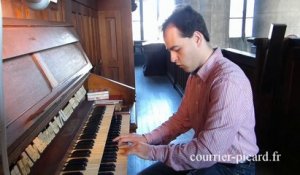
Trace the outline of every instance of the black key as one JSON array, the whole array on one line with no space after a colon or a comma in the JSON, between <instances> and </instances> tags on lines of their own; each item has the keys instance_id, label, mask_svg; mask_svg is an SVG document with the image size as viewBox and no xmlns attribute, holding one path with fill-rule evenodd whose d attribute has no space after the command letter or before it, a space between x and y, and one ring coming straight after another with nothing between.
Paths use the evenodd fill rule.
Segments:
<instances>
[{"instance_id":1,"label":"black key","mask_svg":"<svg viewBox=\"0 0 300 175\"><path fill-rule=\"evenodd\" d=\"M115 171L115 169L116 165L111 163L101 163L100 166L99 172L100 170L100 172L103 171Z\"/></svg>"},{"instance_id":2,"label":"black key","mask_svg":"<svg viewBox=\"0 0 300 175\"><path fill-rule=\"evenodd\" d=\"M85 164L85 166L88 161L86 158L79 158L77 159L72 159L67 162L69 164Z\"/></svg>"},{"instance_id":3,"label":"black key","mask_svg":"<svg viewBox=\"0 0 300 175\"><path fill-rule=\"evenodd\" d=\"M94 108L92 115L103 114L105 110L106 107L104 106L98 106Z\"/></svg>"},{"instance_id":4,"label":"black key","mask_svg":"<svg viewBox=\"0 0 300 175\"><path fill-rule=\"evenodd\" d=\"M76 150L78 151L74 151L71 155L70 157L89 157L91 153L91 151L89 150Z\"/></svg>"},{"instance_id":5,"label":"black key","mask_svg":"<svg viewBox=\"0 0 300 175\"><path fill-rule=\"evenodd\" d=\"M116 159L117 157L118 156L110 155L103 155L102 160L105 159Z\"/></svg>"},{"instance_id":6,"label":"black key","mask_svg":"<svg viewBox=\"0 0 300 175\"><path fill-rule=\"evenodd\" d=\"M76 145L75 148L76 149L92 149L94 144L94 141L84 140L79 141Z\"/></svg>"},{"instance_id":7,"label":"black key","mask_svg":"<svg viewBox=\"0 0 300 175\"><path fill-rule=\"evenodd\" d=\"M112 151L107 151L105 149L103 155L107 155L108 154L113 156L117 156L117 153Z\"/></svg>"},{"instance_id":8,"label":"black key","mask_svg":"<svg viewBox=\"0 0 300 175\"><path fill-rule=\"evenodd\" d=\"M63 175L83 175L83 173L79 172L65 172L67 173L63 173Z\"/></svg>"},{"instance_id":9,"label":"black key","mask_svg":"<svg viewBox=\"0 0 300 175\"><path fill-rule=\"evenodd\" d=\"M71 164L67 164L69 165L66 165L63 171L80 171L85 170L85 166L87 165L78 164L76 165Z\"/></svg>"},{"instance_id":10,"label":"black key","mask_svg":"<svg viewBox=\"0 0 300 175\"><path fill-rule=\"evenodd\" d=\"M86 127L86 129L85 127L83 131L87 131L93 129L99 129L99 124L97 123L91 123L90 125L89 123Z\"/></svg>"},{"instance_id":11,"label":"black key","mask_svg":"<svg viewBox=\"0 0 300 175\"><path fill-rule=\"evenodd\" d=\"M98 175L114 175L114 173L112 172L98 172Z\"/></svg>"},{"instance_id":12,"label":"black key","mask_svg":"<svg viewBox=\"0 0 300 175\"><path fill-rule=\"evenodd\" d=\"M96 138L96 134L84 134L80 136L80 140L87 139L95 139Z\"/></svg>"},{"instance_id":13,"label":"black key","mask_svg":"<svg viewBox=\"0 0 300 175\"><path fill-rule=\"evenodd\" d=\"M94 140L92 139L88 139L86 140L80 140L76 143L79 144L94 144Z\"/></svg>"},{"instance_id":14,"label":"black key","mask_svg":"<svg viewBox=\"0 0 300 175\"><path fill-rule=\"evenodd\" d=\"M114 152L118 151L118 147L115 146L111 147L106 147L106 145L104 151L113 152Z\"/></svg>"},{"instance_id":15,"label":"black key","mask_svg":"<svg viewBox=\"0 0 300 175\"><path fill-rule=\"evenodd\" d=\"M104 163L109 162L116 162L116 158L112 157L106 157L108 158L104 157L103 157L101 161L102 162Z\"/></svg>"},{"instance_id":16,"label":"black key","mask_svg":"<svg viewBox=\"0 0 300 175\"><path fill-rule=\"evenodd\" d=\"M72 159L68 161L64 168L64 171L76 171L85 170L86 164L87 166L87 161L89 161L85 158L81 158L77 159Z\"/></svg>"},{"instance_id":17,"label":"black key","mask_svg":"<svg viewBox=\"0 0 300 175\"><path fill-rule=\"evenodd\" d=\"M93 144L79 144L75 146L75 149L92 149L93 148Z\"/></svg>"},{"instance_id":18,"label":"black key","mask_svg":"<svg viewBox=\"0 0 300 175\"><path fill-rule=\"evenodd\" d=\"M100 167L114 167L115 169L116 165L113 163L102 163L101 162Z\"/></svg>"},{"instance_id":19,"label":"black key","mask_svg":"<svg viewBox=\"0 0 300 175\"><path fill-rule=\"evenodd\" d=\"M117 142L109 141L107 141L106 144L107 145L113 146L117 146L119 144Z\"/></svg>"}]
</instances>

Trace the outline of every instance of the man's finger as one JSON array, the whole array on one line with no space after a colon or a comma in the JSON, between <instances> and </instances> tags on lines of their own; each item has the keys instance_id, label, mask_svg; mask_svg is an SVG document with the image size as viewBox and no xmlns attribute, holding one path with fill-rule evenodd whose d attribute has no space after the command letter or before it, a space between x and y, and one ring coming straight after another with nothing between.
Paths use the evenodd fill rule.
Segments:
<instances>
[{"instance_id":1,"label":"man's finger","mask_svg":"<svg viewBox=\"0 0 300 175\"><path fill-rule=\"evenodd\" d=\"M131 138L127 137L123 137L118 139L118 144L119 146L123 144L133 143L131 142L135 141Z\"/></svg>"},{"instance_id":2,"label":"man's finger","mask_svg":"<svg viewBox=\"0 0 300 175\"><path fill-rule=\"evenodd\" d=\"M127 138L131 138L132 137L131 134L125 134L127 135L122 135L117 137L112 140L115 142L121 140L119 139Z\"/></svg>"},{"instance_id":3,"label":"man's finger","mask_svg":"<svg viewBox=\"0 0 300 175\"><path fill-rule=\"evenodd\" d=\"M129 138L128 137L127 135L121 135L123 136L119 136L113 139L114 142L118 142L123 139L125 138Z\"/></svg>"},{"instance_id":4,"label":"man's finger","mask_svg":"<svg viewBox=\"0 0 300 175\"><path fill-rule=\"evenodd\" d=\"M131 142L122 142L124 143L118 146L119 150L119 153L123 155L128 155L132 153L132 150L135 144Z\"/></svg>"},{"instance_id":5,"label":"man's finger","mask_svg":"<svg viewBox=\"0 0 300 175\"><path fill-rule=\"evenodd\" d=\"M116 142L120 140L122 136L119 136L115 138L114 137L113 142Z\"/></svg>"}]
</instances>

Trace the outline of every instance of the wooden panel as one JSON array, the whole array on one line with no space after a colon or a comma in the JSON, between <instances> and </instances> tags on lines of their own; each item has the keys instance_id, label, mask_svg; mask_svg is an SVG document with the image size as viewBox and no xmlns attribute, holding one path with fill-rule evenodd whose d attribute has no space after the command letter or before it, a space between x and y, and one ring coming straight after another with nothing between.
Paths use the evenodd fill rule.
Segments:
<instances>
[{"instance_id":1,"label":"wooden panel","mask_svg":"<svg viewBox=\"0 0 300 175\"><path fill-rule=\"evenodd\" d=\"M282 69L281 61L282 63L282 45L284 38L287 25L283 24L272 24L270 28L269 39L269 44L265 62L262 74L262 91L265 93L269 93L273 91L277 84L278 80L278 75L279 77Z\"/></svg>"},{"instance_id":2,"label":"wooden panel","mask_svg":"<svg viewBox=\"0 0 300 175\"><path fill-rule=\"evenodd\" d=\"M90 74L86 85L87 89L92 90L103 89L107 89L112 96L120 96L123 98L125 106L126 105L133 104L135 100L135 90L134 88L124 84L105 78L101 76L98 76L94 74Z\"/></svg>"},{"instance_id":3,"label":"wooden panel","mask_svg":"<svg viewBox=\"0 0 300 175\"><path fill-rule=\"evenodd\" d=\"M31 9L26 5L24 3L23 9L24 9L23 13L24 13L26 19L43 19L47 20L49 19L47 10L35 10Z\"/></svg>"},{"instance_id":4,"label":"wooden panel","mask_svg":"<svg viewBox=\"0 0 300 175\"><path fill-rule=\"evenodd\" d=\"M64 23L56 21L51 21L51 22L43 20L29 19L21 19L7 18L3 18L3 23L4 27L17 27L15 26L22 27L34 27L32 26L38 27L42 26L63 27L71 27L71 24L67 23Z\"/></svg>"},{"instance_id":5,"label":"wooden panel","mask_svg":"<svg viewBox=\"0 0 300 175\"><path fill-rule=\"evenodd\" d=\"M46 21L66 21L74 24L77 32L80 36L80 41L83 47L91 62L94 67L93 72L100 74L101 72L100 68L101 66L101 55L99 35L97 9L97 0L81 0L63 1L59 0L56 4L51 2L47 8L43 10L39 11L29 9L26 5L24 0L2 0L3 14L4 17L8 17L14 19L38 19Z\"/></svg>"},{"instance_id":6,"label":"wooden panel","mask_svg":"<svg viewBox=\"0 0 300 175\"><path fill-rule=\"evenodd\" d=\"M103 60L103 75L114 80L124 82L124 74L123 63L124 59L123 55L121 27L121 17L119 12L117 11L106 11L102 12L99 12L99 26L100 30L101 48L101 56ZM116 72L110 69L118 69L119 74L115 77L111 77L111 71Z\"/></svg>"},{"instance_id":7,"label":"wooden panel","mask_svg":"<svg viewBox=\"0 0 300 175\"><path fill-rule=\"evenodd\" d=\"M44 10L38 11L29 9L26 5L24 0L3 0L2 3L4 8L3 11L3 16L8 17L14 19L37 19L47 21L62 21L73 22L71 17L73 13L76 14L76 18L77 22L71 24L74 24L78 33L80 34L80 41L86 53L90 59L94 67L94 72L100 74L101 72L100 68L101 66L101 56L98 25L98 18L96 9L97 5L95 0L81 0L63 1L59 1L56 3L50 3L48 7Z\"/></svg>"},{"instance_id":8,"label":"wooden panel","mask_svg":"<svg viewBox=\"0 0 300 175\"><path fill-rule=\"evenodd\" d=\"M100 68L101 66L101 53L99 36L98 21L97 11L93 9L87 7L76 1L74 1L71 8L72 14L71 16L72 22L80 36L80 40L83 47L92 64L94 67L93 72L100 74L101 72Z\"/></svg>"},{"instance_id":9,"label":"wooden panel","mask_svg":"<svg viewBox=\"0 0 300 175\"><path fill-rule=\"evenodd\" d=\"M23 4L21 0L2 0L3 13L3 17L20 18L25 18L24 12L24 8Z\"/></svg>"},{"instance_id":10,"label":"wooden panel","mask_svg":"<svg viewBox=\"0 0 300 175\"><path fill-rule=\"evenodd\" d=\"M107 55L110 59L108 60L108 64L115 65L113 64L117 64L118 60L117 51L117 47L116 24L116 20L113 18L106 18L106 31L108 35L107 41L108 47L111 50L108 50Z\"/></svg>"},{"instance_id":11,"label":"wooden panel","mask_svg":"<svg viewBox=\"0 0 300 175\"><path fill-rule=\"evenodd\" d=\"M82 4L87 7L94 9L97 9L97 0L74 0L76 1L81 4Z\"/></svg>"},{"instance_id":12,"label":"wooden panel","mask_svg":"<svg viewBox=\"0 0 300 175\"><path fill-rule=\"evenodd\" d=\"M295 117L294 119L298 120L297 124L298 123L299 125L299 121L300 112L299 108L300 102L300 83L299 79L300 75L300 48L295 49L291 50L292 54L291 59L293 60L290 60L291 62L289 73L290 73L289 80L290 80L288 84L290 85L288 91L287 90L288 95L287 100L288 98L288 102L286 105L287 111L290 111L287 113Z\"/></svg>"},{"instance_id":13,"label":"wooden panel","mask_svg":"<svg viewBox=\"0 0 300 175\"><path fill-rule=\"evenodd\" d=\"M6 119L9 125L19 117L22 113L30 108L42 99L48 94L50 93L50 88L42 75L41 75L39 70L33 61L31 56L28 55L17 59L9 60L5 61L4 64L3 70L5 86L4 85L5 103Z\"/></svg>"},{"instance_id":14,"label":"wooden panel","mask_svg":"<svg viewBox=\"0 0 300 175\"><path fill-rule=\"evenodd\" d=\"M43 10L33 10L26 6L25 0L4 0L2 1L3 13L3 17L15 18L22 19L37 19L49 21L64 21L64 13L63 11L64 1L59 1L55 4L56 3L51 2L47 8Z\"/></svg>"},{"instance_id":15,"label":"wooden panel","mask_svg":"<svg viewBox=\"0 0 300 175\"><path fill-rule=\"evenodd\" d=\"M61 47L47 50L44 51L39 53L41 55L41 59L47 66L50 71L53 75L56 80L59 84L62 83L68 79L85 66L86 66L88 62L87 61L83 54L76 45L66 45Z\"/></svg>"},{"instance_id":16,"label":"wooden panel","mask_svg":"<svg viewBox=\"0 0 300 175\"><path fill-rule=\"evenodd\" d=\"M76 42L77 40L75 32L70 32L70 28L69 30L68 27L52 27L54 28L40 27L33 28L25 27L21 27L17 28L13 27L4 27L3 31L6 35L3 35L3 58L5 59L22 55L35 52L35 51L42 50L68 43ZM23 32L17 32L21 30ZM15 41L17 42L10 42Z\"/></svg>"},{"instance_id":17,"label":"wooden panel","mask_svg":"<svg viewBox=\"0 0 300 175\"><path fill-rule=\"evenodd\" d=\"M118 24L118 28L121 29L121 39L123 40L118 40L118 42L122 43L122 49L123 47L122 54L123 60L122 67L123 70L120 69L120 74L124 74L124 81L120 78L121 81L131 86L134 86L135 82L134 73L134 62L133 47L132 28L131 19L132 21L131 12L131 0L113 0L105 1L101 0L96 2L98 2L98 10L102 12L117 11L121 16L120 23L120 27ZM102 59L106 59L103 56ZM100 36L101 40L102 36Z\"/></svg>"},{"instance_id":18,"label":"wooden panel","mask_svg":"<svg viewBox=\"0 0 300 175\"><path fill-rule=\"evenodd\" d=\"M120 72L119 74L119 69L117 68L112 67L110 68L108 73L109 77L112 77L112 79L115 79L113 80L118 79Z\"/></svg>"},{"instance_id":19,"label":"wooden panel","mask_svg":"<svg viewBox=\"0 0 300 175\"><path fill-rule=\"evenodd\" d=\"M299 104L300 106L300 83L299 79L300 73L300 39L288 39L286 40L285 40L287 47L286 52L284 56L285 60L283 61L287 62L283 65L286 65L284 69L284 76L283 80L285 81L281 82L284 84L283 91L283 103L282 103L284 110L284 114L288 117L296 117L293 119L299 120L298 116L300 115Z\"/></svg>"},{"instance_id":20,"label":"wooden panel","mask_svg":"<svg viewBox=\"0 0 300 175\"><path fill-rule=\"evenodd\" d=\"M134 66L133 45L132 32L131 19L132 21L131 14L131 0L109 0L109 2L107 1L98 1L98 7L99 11L107 12L108 11L118 11L119 14L120 12L121 18L121 24L122 25L117 28L121 29L122 39L122 46L123 50L122 51L123 66L123 70L124 71L120 70L124 75L124 83L125 83L131 86L134 86L135 82L134 73Z\"/></svg>"},{"instance_id":21,"label":"wooden panel","mask_svg":"<svg viewBox=\"0 0 300 175\"><path fill-rule=\"evenodd\" d=\"M249 38L247 41L251 43L255 46L256 51L255 56L255 61L256 63L255 68L256 66L254 82L256 83L252 84L253 88L254 86L253 92L254 90L254 94L256 97L259 93L260 94L262 88L261 87L263 79L262 80L262 75L264 70L264 66L266 59L267 50L269 42L270 41L266 38ZM252 81L251 83L253 83Z\"/></svg>"},{"instance_id":22,"label":"wooden panel","mask_svg":"<svg viewBox=\"0 0 300 175\"><path fill-rule=\"evenodd\" d=\"M83 31L84 36L85 40L84 38L85 45L85 49L87 53L88 57L91 57L91 39L89 38L93 38L91 36L90 27L91 29L90 21L90 17L85 15L82 16L83 25L84 33Z\"/></svg>"},{"instance_id":23,"label":"wooden panel","mask_svg":"<svg viewBox=\"0 0 300 175\"><path fill-rule=\"evenodd\" d=\"M65 21L65 19L64 2L62 1L58 1L56 5L55 3L50 3L49 7L48 8L48 20L51 21Z\"/></svg>"},{"instance_id":24,"label":"wooden panel","mask_svg":"<svg viewBox=\"0 0 300 175\"><path fill-rule=\"evenodd\" d=\"M98 9L101 10L117 10L117 9L121 11L132 10L130 9L129 9L131 4L130 3L131 0L110 0L110 2L108 3L104 0L100 0L96 3L98 3Z\"/></svg>"}]
</instances>

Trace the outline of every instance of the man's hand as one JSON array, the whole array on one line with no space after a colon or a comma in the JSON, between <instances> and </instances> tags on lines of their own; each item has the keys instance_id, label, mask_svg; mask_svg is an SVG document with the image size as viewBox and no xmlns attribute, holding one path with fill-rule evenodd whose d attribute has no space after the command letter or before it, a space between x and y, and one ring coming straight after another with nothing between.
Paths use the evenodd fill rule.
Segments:
<instances>
[{"instance_id":1,"label":"man's hand","mask_svg":"<svg viewBox=\"0 0 300 175\"><path fill-rule=\"evenodd\" d=\"M143 159L149 159L149 157L148 157L151 147L152 146L143 142L132 142L131 144L119 146L119 151L120 149L121 154L127 155L134 154Z\"/></svg>"},{"instance_id":2,"label":"man's hand","mask_svg":"<svg viewBox=\"0 0 300 175\"><path fill-rule=\"evenodd\" d=\"M147 143L147 141L145 137L141 135L133 133L125 135L122 135L117 137L112 141L117 142L118 142L119 147L120 146L124 144L136 142L142 142Z\"/></svg>"},{"instance_id":3,"label":"man's hand","mask_svg":"<svg viewBox=\"0 0 300 175\"><path fill-rule=\"evenodd\" d=\"M152 145L147 144L147 141L145 137L141 135L135 134L130 134L126 135L123 135L116 138L112 141L118 142L119 149L121 152L121 153L125 155L134 154L143 159L149 159L148 156L151 146Z\"/></svg>"}]
</instances>

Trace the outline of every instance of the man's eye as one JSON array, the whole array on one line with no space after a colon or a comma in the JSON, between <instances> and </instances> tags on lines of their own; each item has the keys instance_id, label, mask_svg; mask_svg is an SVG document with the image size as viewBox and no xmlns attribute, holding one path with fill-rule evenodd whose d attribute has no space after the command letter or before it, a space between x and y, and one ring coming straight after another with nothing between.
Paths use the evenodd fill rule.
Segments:
<instances>
[{"instance_id":1,"label":"man's eye","mask_svg":"<svg viewBox=\"0 0 300 175\"><path fill-rule=\"evenodd\" d=\"M173 50L176 52L179 52L180 50L180 48L178 48Z\"/></svg>"}]
</instances>

